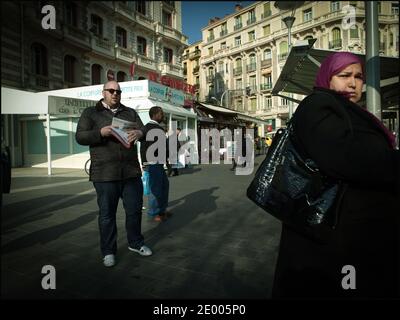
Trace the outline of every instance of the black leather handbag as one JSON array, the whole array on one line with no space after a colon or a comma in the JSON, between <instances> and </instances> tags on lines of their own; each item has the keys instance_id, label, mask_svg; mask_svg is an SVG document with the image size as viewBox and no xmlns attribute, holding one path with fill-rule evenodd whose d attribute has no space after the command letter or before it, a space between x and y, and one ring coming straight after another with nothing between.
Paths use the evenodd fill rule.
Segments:
<instances>
[{"instance_id":1,"label":"black leather handbag","mask_svg":"<svg viewBox=\"0 0 400 320\"><path fill-rule=\"evenodd\" d=\"M315 227L323 225L334 229L338 220L337 211L333 208L338 206L338 199L344 191L342 183L331 179L321 173L314 161L306 157L295 136L292 123L290 121L287 128L279 129L274 137L265 159L261 164L247 190L247 196L259 206L272 215L303 234L315 237Z\"/></svg>"}]
</instances>

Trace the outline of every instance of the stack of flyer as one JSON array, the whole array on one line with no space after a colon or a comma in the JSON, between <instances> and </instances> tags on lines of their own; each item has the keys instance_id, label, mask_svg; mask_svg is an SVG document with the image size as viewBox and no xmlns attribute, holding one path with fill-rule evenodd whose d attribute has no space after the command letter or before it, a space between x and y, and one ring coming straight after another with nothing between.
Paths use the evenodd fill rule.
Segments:
<instances>
[{"instance_id":1,"label":"stack of flyer","mask_svg":"<svg viewBox=\"0 0 400 320\"><path fill-rule=\"evenodd\" d=\"M114 117L112 123L111 134L117 139L121 142L124 147L128 148L132 147L128 140L128 131L134 130L138 128L137 127L136 123Z\"/></svg>"}]
</instances>

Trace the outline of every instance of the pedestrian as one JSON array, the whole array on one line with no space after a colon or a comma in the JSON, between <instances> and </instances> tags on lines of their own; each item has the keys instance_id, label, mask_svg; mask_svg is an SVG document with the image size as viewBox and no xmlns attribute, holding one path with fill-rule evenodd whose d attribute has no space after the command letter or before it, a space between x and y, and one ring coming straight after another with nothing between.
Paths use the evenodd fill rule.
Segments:
<instances>
[{"instance_id":1,"label":"pedestrian","mask_svg":"<svg viewBox=\"0 0 400 320\"><path fill-rule=\"evenodd\" d=\"M117 252L117 236L116 215L119 199L122 198L126 216L126 228L128 244L128 249L143 256L148 256L153 253L144 243L144 238L141 232L141 227L143 196L143 187L141 177L141 169L139 164L135 142L143 136L142 130L143 126L142 121L134 109L127 107L120 103L121 97L121 90L117 81L109 81L104 84L102 93L103 97L95 106L86 108L82 113L77 126L76 141L80 144L89 146L91 162L89 181L92 181L97 194L97 201L99 208L99 214L98 221L100 233L100 245L105 267L111 267L115 265L115 256ZM131 147L127 148L111 135L111 124L114 117L132 122L138 127L133 130L129 130L128 137Z\"/></svg>"},{"instance_id":2,"label":"pedestrian","mask_svg":"<svg viewBox=\"0 0 400 320\"><path fill-rule=\"evenodd\" d=\"M182 145L183 144L179 141L179 137L181 133L181 128L178 127L176 130L177 146L177 153L176 151L177 157L177 163L171 165L171 170L170 170L168 175L171 176L178 176L179 174L178 168L179 164L179 151Z\"/></svg>"},{"instance_id":3,"label":"pedestrian","mask_svg":"<svg viewBox=\"0 0 400 320\"><path fill-rule=\"evenodd\" d=\"M162 108L158 106L154 106L149 111L150 121L145 125L144 130L145 136L141 142L140 152L141 152L142 165L148 172L150 193L148 196L148 214L154 221L159 222L164 221L173 214L167 211L169 192L169 183L168 178L164 170L164 164L166 161L168 154L168 141L166 141L164 150L165 154L165 158L164 161L153 161L148 158L147 151L153 144L157 143L158 139L149 139L148 137L151 130L161 130L164 135L164 130L160 124L164 119L164 114ZM158 149L153 156L158 157Z\"/></svg>"},{"instance_id":4,"label":"pedestrian","mask_svg":"<svg viewBox=\"0 0 400 320\"><path fill-rule=\"evenodd\" d=\"M338 222L335 229L323 228L316 232L323 237L321 242L315 242L283 224L278 258L272 294L273 298L378 298L399 297L400 248L399 243L399 186L400 158L391 134L383 125L380 120L358 104L362 95L363 80L365 75L362 61L356 55L346 52L337 52L328 56L321 65L316 78L314 91L300 103L292 119L295 133L301 146L310 158L316 162L321 172L338 181L342 181L347 186L333 208L338 215Z\"/></svg>"}]
</instances>

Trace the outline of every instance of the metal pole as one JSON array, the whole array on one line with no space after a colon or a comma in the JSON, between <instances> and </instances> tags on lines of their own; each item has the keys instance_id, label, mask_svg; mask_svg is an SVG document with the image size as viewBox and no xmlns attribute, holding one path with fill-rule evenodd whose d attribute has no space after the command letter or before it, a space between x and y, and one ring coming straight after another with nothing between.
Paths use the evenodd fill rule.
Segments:
<instances>
[{"instance_id":1,"label":"metal pole","mask_svg":"<svg viewBox=\"0 0 400 320\"><path fill-rule=\"evenodd\" d=\"M50 132L51 134L50 125L50 113L46 114L47 135L47 149L48 167L48 175L50 176L52 175L51 150L51 139Z\"/></svg>"},{"instance_id":2,"label":"metal pole","mask_svg":"<svg viewBox=\"0 0 400 320\"><path fill-rule=\"evenodd\" d=\"M367 109L381 120L381 106L380 83L380 68L379 45L379 38L378 40L379 31L377 3L376 1L365 1L366 19L366 71L366 101Z\"/></svg>"},{"instance_id":3,"label":"metal pole","mask_svg":"<svg viewBox=\"0 0 400 320\"><path fill-rule=\"evenodd\" d=\"M288 30L288 54L290 53L291 45L291 28L289 25ZM290 100L289 103L289 107L288 105L289 113L289 119L291 119L293 114L293 105Z\"/></svg>"}]
</instances>

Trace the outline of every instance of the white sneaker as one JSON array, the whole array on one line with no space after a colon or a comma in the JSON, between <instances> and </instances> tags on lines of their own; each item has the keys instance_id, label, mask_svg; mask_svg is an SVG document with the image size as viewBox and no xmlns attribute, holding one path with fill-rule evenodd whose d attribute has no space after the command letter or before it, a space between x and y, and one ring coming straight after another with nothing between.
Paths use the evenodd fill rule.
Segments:
<instances>
[{"instance_id":1,"label":"white sneaker","mask_svg":"<svg viewBox=\"0 0 400 320\"><path fill-rule=\"evenodd\" d=\"M127 248L131 251L138 253L143 256L148 256L152 255L152 253L151 249L144 245L139 249L135 249L130 247Z\"/></svg>"},{"instance_id":2,"label":"white sneaker","mask_svg":"<svg viewBox=\"0 0 400 320\"><path fill-rule=\"evenodd\" d=\"M110 255L106 255L103 259L103 263L105 267L111 267L115 265L115 255L111 254Z\"/></svg>"}]
</instances>

